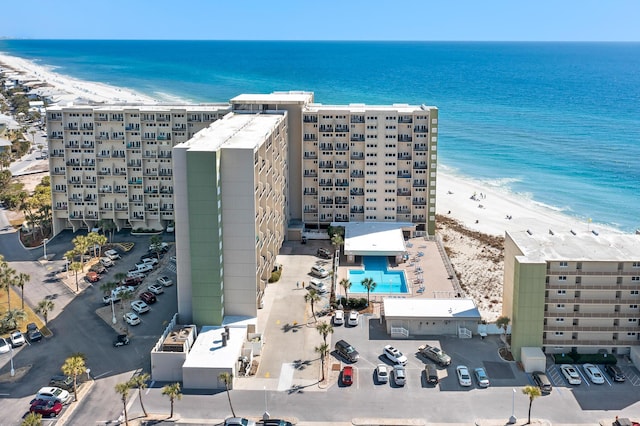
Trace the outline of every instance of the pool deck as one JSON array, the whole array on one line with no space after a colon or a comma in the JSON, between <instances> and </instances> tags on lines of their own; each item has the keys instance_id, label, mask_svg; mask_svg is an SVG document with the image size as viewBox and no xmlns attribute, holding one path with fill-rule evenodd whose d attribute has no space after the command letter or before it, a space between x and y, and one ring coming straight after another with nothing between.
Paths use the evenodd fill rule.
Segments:
<instances>
[{"instance_id":1,"label":"pool deck","mask_svg":"<svg viewBox=\"0 0 640 426\"><path fill-rule=\"evenodd\" d=\"M409 293L371 293L370 298L374 301L382 301L383 297L410 298L452 298L457 295L435 241L426 241L422 238L415 238L406 241L409 260L398 265L390 265L388 269L395 271L404 271ZM361 264L348 264L345 256L341 256L336 283L344 278L348 278L348 270L361 268ZM344 289L338 284L335 294L344 296ZM355 293L349 292L349 295L362 294L366 295L366 293ZM417 291L424 285L424 292ZM417 255L423 253L422 257Z\"/></svg>"}]
</instances>

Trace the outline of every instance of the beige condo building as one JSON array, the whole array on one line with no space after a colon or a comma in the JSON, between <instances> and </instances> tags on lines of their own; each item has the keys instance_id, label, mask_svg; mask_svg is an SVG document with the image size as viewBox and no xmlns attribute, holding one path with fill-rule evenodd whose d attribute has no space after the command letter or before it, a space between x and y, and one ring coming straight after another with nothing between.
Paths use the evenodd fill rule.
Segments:
<instances>
[{"instance_id":1,"label":"beige condo building","mask_svg":"<svg viewBox=\"0 0 640 426\"><path fill-rule=\"evenodd\" d=\"M542 235L523 231L506 233L504 279L503 314L511 318L511 340L512 352L519 361L522 347L540 347L547 353L568 353L574 350L580 353L594 353L604 348L611 353L628 354L632 346L640 345L640 235L581 232L552 232Z\"/></svg>"}]
</instances>

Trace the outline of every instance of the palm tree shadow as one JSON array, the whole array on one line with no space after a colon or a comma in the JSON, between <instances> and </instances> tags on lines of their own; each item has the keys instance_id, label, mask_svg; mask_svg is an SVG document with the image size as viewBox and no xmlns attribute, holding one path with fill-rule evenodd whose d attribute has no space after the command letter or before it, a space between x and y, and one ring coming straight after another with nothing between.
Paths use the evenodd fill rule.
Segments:
<instances>
[{"instance_id":1,"label":"palm tree shadow","mask_svg":"<svg viewBox=\"0 0 640 426\"><path fill-rule=\"evenodd\" d=\"M286 333L290 331L295 332L296 332L301 328L301 324L296 323L292 324L286 323L281 328L282 331Z\"/></svg>"},{"instance_id":2,"label":"palm tree shadow","mask_svg":"<svg viewBox=\"0 0 640 426\"><path fill-rule=\"evenodd\" d=\"M295 369L298 370L303 370L307 367L311 365L311 361L309 360L294 360L293 363Z\"/></svg>"},{"instance_id":3,"label":"palm tree shadow","mask_svg":"<svg viewBox=\"0 0 640 426\"><path fill-rule=\"evenodd\" d=\"M316 382L311 384L305 385L292 385L287 391L288 394L300 393L304 393L304 389L307 387L314 386L318 385L321 382L319 381Z\"/></svg>"}]
</instances>

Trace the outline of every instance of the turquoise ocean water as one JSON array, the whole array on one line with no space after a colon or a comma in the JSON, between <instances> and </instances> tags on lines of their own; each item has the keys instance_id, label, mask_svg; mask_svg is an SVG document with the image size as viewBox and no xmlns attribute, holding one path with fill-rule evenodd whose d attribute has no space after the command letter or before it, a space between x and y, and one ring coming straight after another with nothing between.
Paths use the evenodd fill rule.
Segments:
<instances>
[{"instance_id":1,"label":"turquoise ocean water","mask_svg":"<svg viewBox=\"0 0 640 426\"><path fill-rule=\"evenodd\" d=\"M241 93L265 93L277 90L305 90L315 92L315 101L326 104L366 103L371 104L409 103L435 105L440 109L439 138L439 162L445 170L508 189L514 193L583 220L588 219L631 232L640 227L640 43L345 42L141 41L0 40L0 51L50 66L57 72L78 78L125 87L162 99L195 102L224 102Z\"/></svg>"}]
</instances>

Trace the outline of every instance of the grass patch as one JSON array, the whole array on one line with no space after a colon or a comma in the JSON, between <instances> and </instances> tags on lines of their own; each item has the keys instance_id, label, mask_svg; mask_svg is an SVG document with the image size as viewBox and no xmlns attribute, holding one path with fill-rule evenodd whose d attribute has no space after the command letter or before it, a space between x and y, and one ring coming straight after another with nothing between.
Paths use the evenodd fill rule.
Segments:
<instances>
[{"instance_id":1,"label":"grass patch","mask_svg":"<svg viewBox=\"0 0 640 426\"><path fill-rule=\"evenodd\" d=\"M42 332L45 335L43 322L28 304L25 304L24 309L27 316L26 320L18 323L18 329L24 332L26 331L26 325L29 323L34 322ZM20 294L16 292L13 288L10 288L11 306L13 308L21 308L21 301ZM4 316L7 311L8 303L6 291L0 291L0 316ZM2 337L9 337L8 333L2 335ZM47 328L47 333L51 333ZM24 285L30 285L28 283Z\"/></svg>"}]
</instances>

